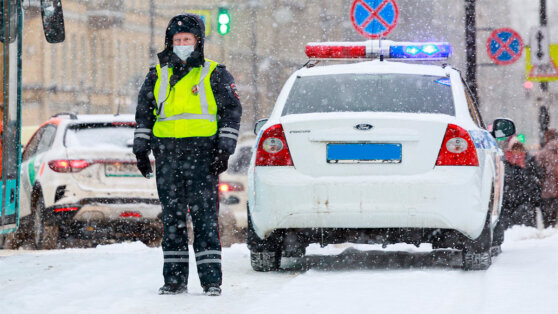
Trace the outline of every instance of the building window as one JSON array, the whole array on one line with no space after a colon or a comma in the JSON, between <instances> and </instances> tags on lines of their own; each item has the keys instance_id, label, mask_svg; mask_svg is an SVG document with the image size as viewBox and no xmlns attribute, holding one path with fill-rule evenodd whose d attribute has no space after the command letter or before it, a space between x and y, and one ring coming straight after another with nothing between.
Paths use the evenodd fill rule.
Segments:
<instances>
[{"instance_id":1,"label":"building window","mask_svg":"<svg viewBox=\"0 0 558 314\"><path fill-rule=\"evenodd\" d=\"M59 82L58 82L61 89L64 89L68 81L67 72L68 65L67 52L68 46L72 43L67 43L61 46L61 59L59 64L60 64L61 75L57 76L59 77Z\"/></svg>"},{"instance_id":2,"label":"building window","mask_svg":"<svg viewBox=\"0 0 558 314\"><path fill-rule=\"evenodd\" d=\"M101 39L100 44L100 58L99 69L101 74L100 76L102 77L107 74L105 67L106 63L105 64L106 58L106 52L105 41ZM100 89L104 89L106 87L106 83L107 79L101 79Z\"/></svg>"},{"instance_id":3,"label":"building window","mask_svg":"<svg viewBox=\"0 0 558 314\"><path fill-rule=\"evenodd\" d=\"M51 48L51 79L52 85L56 86L57 82L57 45L52 45Z\"/></svg>"},{"instance_id":4,"label":"building window","mask_svg":"<svg viewBox=\"0 0 558 314\"><path fill-rule=\"evenodd\" d=\"M92 83L91 86L92 86L94 90L97 86L97 79L96 81L97 75L97 65L98 59L97 61L96 45L92 44L90 46L91 56L90 60L91 64L91 75L90 79Z\"/></svg>"},{"instance_id":5,"label":"building window","mask_svg":"<svg viewBox=\"0 0 558 314\"><path fill-rule=\"evenodd\" d=\"M122 61L121 63L122 57L121 43L118 39L118 41L116 41L116 56L115 60L116 60L114 68L117 71L123 70L123 66ZM116 78L116 85L119 86L123 86L123 81L124 77L121 75L117 75ZM126 73L125 68L123 73Z\"/></svg>"},{"instance_id":6,"label":"building window","mask_svg":"<svg viewBox=\"0 0 558 314\"><path fill-rule=\"evenodd\" d=\"M130 63L130 58L126 58L128 57L124 58L125 62L124 65L124 69L123 73L127 73L129 75L131 74ZM131 51L128 49L129 45L127 42L126 42L124 42L124 51Z\"/></svg>"},{"instance_id":7,"label":"building window","mask_svg":"<svg viewBox=\"0 0 558 314\"><path fill-rule=\"evenodd\" d=\"M70 73L71 71L70 78L71 84L74 88L78 84L77 80L78 80L76 71L78 62L77 58L77 49L78 43L76 34L72 34L70 43L71 45L71 66Z\"/></svg>"},{"instance_id":8,"label":"building window","mask_svg":"<svg viewBox=\"0 0 558 314\"><path fill-rule=\"evenodd\" d=\"M82 35L81 38L81 51L80 53L81 57L80 59L82 67L80 78L80 85L84 90L87 86L86 83L87 79L88 69L90 65L91 61L87 59L87 43L86 39L84 35Z\"/></svg>"}]
</instances>

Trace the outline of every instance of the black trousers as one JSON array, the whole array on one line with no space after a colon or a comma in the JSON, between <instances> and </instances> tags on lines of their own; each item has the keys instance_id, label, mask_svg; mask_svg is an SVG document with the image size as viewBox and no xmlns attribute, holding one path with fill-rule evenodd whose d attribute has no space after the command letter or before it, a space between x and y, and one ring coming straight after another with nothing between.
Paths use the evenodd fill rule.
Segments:
<instances>
[{"instance_id":1,"label":"black trousers","mask_svg":"<svg viewBox=\"0 0 558 314\"><path fill-rule=\"evenodd\" d=\"M543 197L542 205L541 209L544 227L551 227L555 226L557 222L558 208L558 198L554 198L544 199Z\"/></svg>"},{"instance_id":2,"label":"black trousers","mask_svg":"<svg viewBox=\"0 0 558 314\"><path fill-rule=\"evenodd\" d=\"M187 221L188 212L192 220L194 239L193 243L195 259L202 287L210 285L221 285L222 280L221 261L221 246L218 228L218 176L211 173L210 164L213 158L213 151L211 147L184 145L181 139L163 138L155 138L153 142L153 149L156 161L156 168L157 188L162 207L162 216L164 231L162 246L164 258L163 272L165 283L188 284L189 260Z\"/></svg>"}]
</instances>

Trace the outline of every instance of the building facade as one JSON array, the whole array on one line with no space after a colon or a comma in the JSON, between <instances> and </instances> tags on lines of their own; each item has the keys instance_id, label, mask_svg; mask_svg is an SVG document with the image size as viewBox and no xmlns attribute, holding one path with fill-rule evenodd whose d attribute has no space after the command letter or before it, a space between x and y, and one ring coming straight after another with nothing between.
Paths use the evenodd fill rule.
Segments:
<instances>
[{"instance_id":1,"label":"building facade","mask_svg":"<svg viewBox=\"0 0 558 314\"><path fill-rule=\"evenodd\" d=\"M244 108L243 129L249 130L254 121L269 114L275 99L288 75L305 63L304 48L306 42L332 38L339 40L345 38L350 26L343 21L347 4L339 1L289 1L283 0L245 1L230 1L226 6L231 16L231 32L224 36L216 32L216 15L222 2L213 0L177 1L123 0L111 1L63 0L63 6L65 18L66 40L61 44L53 45L46 43L42 37L40 13L36 4L25 8L23 83L24 125L37 125L56 112L99 113L131 113L135 111L138 91L150 66L156 62L153 52L160 52L164 46L164 32L169 19L176 14L187 11L204 13L211 30L206 39L206 57L225 64L236 80ZM327 32L328 26L344 24L342 27ZM323 5L320 10L312 9Z\"/></svg>"},{"instance_id":2,"label":"building facade","mask_svg":"<svg viewBox=\"0 0 558 314\"><path fill-rule=\"evenodd\" d=\"M244 108L242 130L251 131L255 121L269 115L279 92L288 76L306 62L304 48L307 42L322 41L356 41L365 40L353 29L349 15L352 0L164 0L63 0L66 30L66 42L56 45L47 44L42 37L40 15L36 4L25 7L23 85L24 125L37 125L56 112L99 113L134 112L139 88L150 66L156 63L154 53L163 50L165 27L172 16L185 11L202 13L211 29L206 41L206 57L226 65L235 78ZM488 121L500 116L508 116L516 120L518 127L532 139L536 138L538 106L543 102L551 107L551 115L558 116L555 106L556 84L550 83L550 93L541 98L534 89L530 96L523 88L525 57L510 66L496 66L487 58L485 44L491 30L501 27L514 27L526 41L529 36L529 28L538 24L538 0L532 3L519 0L511 0L507 6L489 0L477 0L477 38L478 86L481 110ZM397 0L399 11L398 26L388 35L388 39L406 41L447 41L453 44L454 54L448 63L465 70L465 47L464 0ZM231 18L231 30L225 37L216 32L217 11L223 6L227 8ZM556 16L558 6L548 0L548 17ZM549 25L557 24L550 17Z\"/></svg>"}]
</instances>

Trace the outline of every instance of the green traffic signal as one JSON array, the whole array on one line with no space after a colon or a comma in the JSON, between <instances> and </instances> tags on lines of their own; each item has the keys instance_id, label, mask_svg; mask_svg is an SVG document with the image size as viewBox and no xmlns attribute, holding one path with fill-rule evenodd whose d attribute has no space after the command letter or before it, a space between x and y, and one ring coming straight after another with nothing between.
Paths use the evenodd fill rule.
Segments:
<instances>
[{"instance_id":1,"label":"green traffic signal","mask_svg":"<svg viewBox=\"0 0 558 314\"><path fill-rule=\"evenodd\" d=\"M518 142L525 143L526 140L525 135L520 133L520 134L517 135L517 139L520 141Z\"/></svg>"},{"instance_id":2,"label":"green traffic signal","mask_svg":"<svg viewBox=\"0 0 558 314\"><path fill-rule=\"evenodd\" d=\"M230 30L230 16L227 9L225 8L219 8L219 11L217 17L217 27L219 34L224 35L226 35Z\"/></svg>"}]
</instances>

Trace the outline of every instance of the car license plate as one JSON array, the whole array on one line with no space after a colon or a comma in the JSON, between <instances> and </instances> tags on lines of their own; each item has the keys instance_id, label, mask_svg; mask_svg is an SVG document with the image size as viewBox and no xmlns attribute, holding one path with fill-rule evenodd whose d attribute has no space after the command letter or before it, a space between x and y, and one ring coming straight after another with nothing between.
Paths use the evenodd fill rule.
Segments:
<instances>
[{"instance_id":1,"label":"car license plate","mask_svg":"<svg viewBox=\"0 0 558 314\"><path fill-rule=\"evenodd\" d=\"M327 162L330 163L401 163L402 157L402 149L401 144L373 143L347 143L345 144L327 144Z\"/></svg>"},{"instance_id":2,"label":"car license plate","mask_svg":"<svg viewBox=\"0 0 558 314\"><path fill-rule=\"evenodd\" d=\"M137 167L135 163L106 163L105 166L105 175L108 177L138 177L142 176Z\"/></svg>"}]
</instances>

